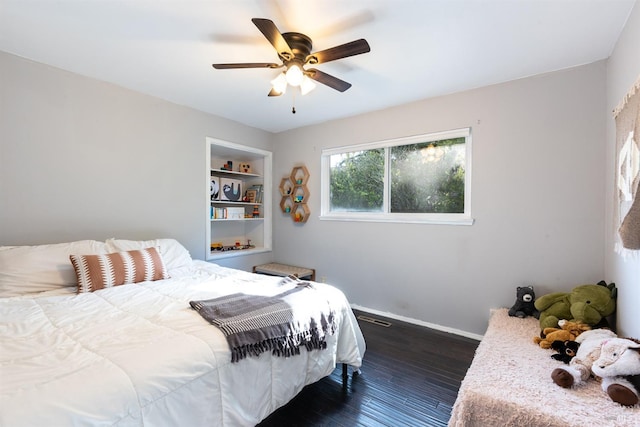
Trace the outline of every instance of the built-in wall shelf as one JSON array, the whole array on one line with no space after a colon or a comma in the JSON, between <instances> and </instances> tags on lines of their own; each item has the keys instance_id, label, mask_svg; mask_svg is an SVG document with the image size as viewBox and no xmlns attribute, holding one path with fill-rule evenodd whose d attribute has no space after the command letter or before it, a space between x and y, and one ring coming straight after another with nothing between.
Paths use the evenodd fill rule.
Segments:
<instances>
[{"instance_id":1,"label":"built-in wall shelf","mask_svg":"<svg viewBox=\"0 0 640 427\"><path fill-rule=\"evenodd\" d=\"M272 251L272 153L267 151L244 145L208 137L206 137L206 169L207 173L206 192L207 205L206 210L206 260L213 260Z\"/></svg>"},{"instance_id":2,"label":"built-in wall shelf","mask_svg":"<svg viewBox=\"0 0 640 427\"><path fill-rule=\"evenodd\" d=\"M264 218L251 218L233 219L225 218L219 219L213 218L209 221L216 222L220 222L239 221L264 221Z\"/></svg>"},{"instance_id":3,"label":"built-in wall shelf","mask_svg":"<svg viewBox=\"0 0 640 427\"><path fill-rule=\"evenodd\" d=\"M236 171L232 171L220 169L211 169L211 172L215 174L226 175L234 175L248 177L260 177L262 176L257 174L251 173L245 173Z\"/></svg>"}]
</instances>

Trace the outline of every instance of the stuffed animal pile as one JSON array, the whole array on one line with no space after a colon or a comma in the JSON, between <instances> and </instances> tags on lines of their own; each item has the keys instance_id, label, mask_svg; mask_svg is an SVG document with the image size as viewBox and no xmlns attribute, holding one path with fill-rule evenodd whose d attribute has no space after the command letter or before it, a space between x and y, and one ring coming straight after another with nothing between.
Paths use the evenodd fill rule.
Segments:
<instances>
[{"instance_id":1,"label":"stuffed animal pile","mask_svg":"<svg viewBox=\"0 0 640 427\"><path fill-rule=\"evenodd\" d=\"M602 389L613 401L625 406L633 406L640 403L640 340L629 338L621 338L608 328L606 317L615 313L617 292L615 284L602 281L597 284L580 285L568 292L559 292L548 294L536 299L532 287L518 287L516 302L509 311L509 316L518 317L534 316L539 319L541 330L541 337L534 337L534 342L542 348L558 351L552 357L567 364L552 371L551 376L554 383L566 389L584 383L594 377L600 379Z\"/></svg>"}]
</instances>

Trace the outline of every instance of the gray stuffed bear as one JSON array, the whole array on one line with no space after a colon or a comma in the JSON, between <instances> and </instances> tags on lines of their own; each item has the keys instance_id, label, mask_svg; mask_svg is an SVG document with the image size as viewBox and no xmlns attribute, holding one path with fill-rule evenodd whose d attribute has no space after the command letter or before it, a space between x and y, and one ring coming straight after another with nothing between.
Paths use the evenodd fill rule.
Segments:
<instances>
[{"instance_id":1,"label":"gray stuffed bear","mask_svg":"<svg viewBox=\"0 0 640 427\"><path fill-rule=\"evenodd\" d=\"M530 316L537 318L539 318L539 311L534 307L535 298L535 294L532 286L527 286L525 287L517 287L517 297L515 302L508 312L509 316L523 318Z\"/></svg>"}]
</instances>

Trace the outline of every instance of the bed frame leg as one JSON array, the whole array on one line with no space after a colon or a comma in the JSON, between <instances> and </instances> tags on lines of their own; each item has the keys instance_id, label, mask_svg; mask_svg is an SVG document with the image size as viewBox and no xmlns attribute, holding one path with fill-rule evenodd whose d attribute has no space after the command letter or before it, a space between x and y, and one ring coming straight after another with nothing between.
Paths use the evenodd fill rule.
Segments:
<instances>
[{"instance_id":1,"label":"bed frame leg","mask_svg":"<svg viewBox=\"0 0 640 427\"><path fill-rule=\"evenodd\" d=\"M348 365L345 363L343 363L342 366L342 389L344 393L347 390L348 386Z\"/></svg>"},{"instance_id":2,"label":"bed frame leg","mask_svg":"<svg viewBox=\"0 0 640 427\"><path fill-rule=\"evenodd\" d=\"M348 384L348 364L344 363L342 365L342 381L343 389L346 389ZM352 379L354 379L360 375L361 373L360 369L354 369L352 375Z\"/></svg>"}]
</instances>

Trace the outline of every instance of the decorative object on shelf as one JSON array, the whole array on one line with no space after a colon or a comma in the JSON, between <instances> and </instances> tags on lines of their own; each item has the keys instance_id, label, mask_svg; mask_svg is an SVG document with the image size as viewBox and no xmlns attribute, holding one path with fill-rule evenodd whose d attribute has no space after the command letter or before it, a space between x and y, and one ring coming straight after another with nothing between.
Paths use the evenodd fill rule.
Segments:
<instances>
[{"instance_id":1,"label":"decorative object on shelf","mask_svg":"<svg viewBox=\"0 0 640 427\"><path fill-rule=\"evenodd\" d=\"M300 203L295 205L292 211L292 217L295 222L299 222L303 223L307 221L310 215L310 211L306 203Z\"/></svg>"},{"instance_id":2,"label":"decorative object on shelf","mask_svg":"<svg viewBox=\"0 0 640 427\"><path fill-rule=\"evenodd\" d=\"M227 214L227 219L233 220L237 220L244 219L244 217L245 211L243 207L228 207L226 208Z\"/></svg>"},{"instance_id":3,"label":"decorative object on shelf","mask_svg":"<svg viewBox=\"0 0 640 427\"><path fill-rule=\"evenodd\" d=\"M221 168L221 170L232 171L233 169L233 162L231 161L227 161Z\"/></svg>"},{"instance_id":4,"label":"decorative object on shelf","mask_svg":"<svg viewBox=\"0 0 640 427\"><path fill-rule=\"evenodd\" d=\"M309 196L309 191L307 185L309 178L309 173L306 167L303 165L293 167L290 175L285 177L281 180L279 188L281 196L280 208L283 213L290 215L293 221L297 223L303 223L307 221L310 215L307 203Z\"/></svg>"},{"instance_id":5,"label":"decorative object on shelf","mask_svg":"<svg viewBox=\"0 0 640 427\"><path fill-rule=\"evenodd\" d=\"M234 244L225 246L220 242L211 243L211 251L221 252L241 250L254 249L255 245L251 244L251 240L247 238L247 243L243 245L240 241L236 240Z\"/></svg>"},{"instance_id":6,"label":"decorative object on shelf","mask_svg":"<svg viewBox=\"0 0 640 427\"><path fill-rule=\"evenodd\" d=\"M259 218L260 216L259 206L257 205L255 205L253 209L253 218Z\"/></svg>"},{"instance_id":7,"label":"decorative object on shelf","mask_svg":"<svg viewBox=\"0 0 640 427\"><path fill-rule=\"evenodd\" d=\"M257 190L253 189L249 189L246 193L246 201L249 203L257 203Z\"/></svg>"},{"instance_id":8,"label":"decorative object on shelf","mask_svg":"<svg viewBox=\"0 0 640 427\"><path fill-rule=\"evenodd\" d=\"M256 197L254 203L263 203L263 185L252 185L250 188L250 190L255 190L256 194Z\"/></svg>"},{"instance_id":9,"label":"decorative object on shelf","mask_svg":"<svg viewBox=\"0 0 640 427\"><path fill-rule=\"evenodd\" d=\"M210 192L211 196L211 200L219 200L220 192L220 178L218 177L212 176L211 179L211 188Z\"/></svg>"},{"instance_id":10,"label":"decorative object on shelf","mask_svg":"<svg viewBox=\"0 0 640 427\"><path fill-rule=\"evenodd\" d=\"M240 201L242 193L241 189L242 185L242 181L233 179L225 178L221 178L220 181L221 190L220 200L229 201Z\"/></svg>"},{"instance_id":11,"label":"decorative object on shelf","mask_svg":"<svg viewBox=\"0 0 640 427\"><path fill-rule=\"evenodd\" d=\"M250 164L248 163L240 163L238 171L242 173L252 173L252 169Z\"/></svg>"}]
</instances>

